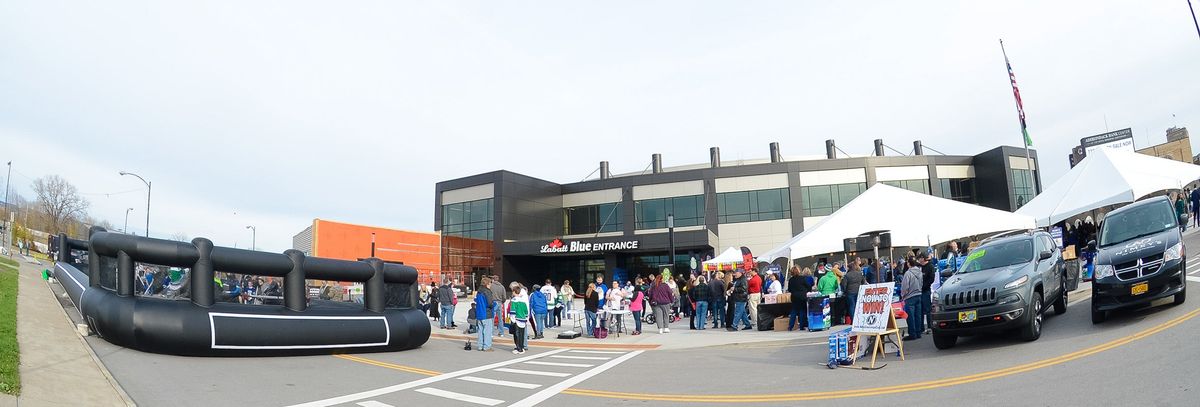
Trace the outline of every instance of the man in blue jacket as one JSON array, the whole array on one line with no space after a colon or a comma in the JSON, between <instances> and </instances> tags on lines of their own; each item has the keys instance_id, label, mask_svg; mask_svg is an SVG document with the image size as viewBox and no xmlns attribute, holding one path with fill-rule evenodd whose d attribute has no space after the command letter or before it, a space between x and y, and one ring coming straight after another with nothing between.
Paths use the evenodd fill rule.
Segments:
<instances>
[{"instance_id":1,"label":"man in blue jacket","mask_svg":"<svg viewBox=\"0 0 1200 407\"><path fill-rule=\"evenodd\" d=\"M477 330L479 346L479 351L492 351L493 323L495 316L494 307L490 306L494 300L494 296L489 287L491 280L489 276L483 276L475 297L475 317L478 328Z\"/></svg>"},{"instance_id":2,"label":"man in blue jacket","mask_svg":"<svg viewBox=\"0 0 1200 407\"><path fill-rule=\"evenodd\" d=\"M543 339L543 330L546 325L548 317L548 306L546 297L540 290L540 285L534 285L530 297L530 306L535 319L534 334L533 339Z\"/></svg>"}]
</instances>

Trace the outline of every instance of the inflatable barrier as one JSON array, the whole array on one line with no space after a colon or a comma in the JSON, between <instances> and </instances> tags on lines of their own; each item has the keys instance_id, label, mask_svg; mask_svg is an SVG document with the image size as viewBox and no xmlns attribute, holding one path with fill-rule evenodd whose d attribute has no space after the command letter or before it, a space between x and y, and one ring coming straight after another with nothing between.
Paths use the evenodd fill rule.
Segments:
<instances>
[{"instance_id":1,"label":"inflatable barrier","mask_svg":"<svg viewBox=\"0 0 1200 407\"><path fill-rule=\"evenodd\" d=\"M188 243L111 233L94 227L87 242L60 235L54 274L93 332L113 344L148 352L192 356L249 356L390 351L408 350L422 346L430 336L431 327L423 313L414 307L417 270L409 266L387 263L375 258L353 261L308 257L296 249L277 254L213 246L210 240L199 237ZM283 278L283 306L216 303L213 281L216 271ZM190 299L175 300L134 295L135 262L190 269L187 277L190 288ZM323 301L308 305L306 279L364 282L363 305ZM388 285L399 288L400 295L388 296ZM103 286L102 281L112 281L112 288Z\"/></svg>"}]
</instances>

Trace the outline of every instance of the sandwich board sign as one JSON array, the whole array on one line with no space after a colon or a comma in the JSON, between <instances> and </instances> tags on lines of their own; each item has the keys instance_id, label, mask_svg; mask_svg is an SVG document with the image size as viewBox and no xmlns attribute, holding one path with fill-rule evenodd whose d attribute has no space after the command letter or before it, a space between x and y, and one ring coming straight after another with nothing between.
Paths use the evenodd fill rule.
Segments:
<instances>
[{"instance_id":1,"label":"sandwich board sign","mask_svg":"<svg viewBox=\"0 0 1200 407\"><path fill-rule=\"evenodd\" d=\"M856 333L871 334L882 334L895 327L893 320L891 302L895 284L889 283L865 284L860 287L852 323L852 331Z\"/></svg>"}]
</instances>

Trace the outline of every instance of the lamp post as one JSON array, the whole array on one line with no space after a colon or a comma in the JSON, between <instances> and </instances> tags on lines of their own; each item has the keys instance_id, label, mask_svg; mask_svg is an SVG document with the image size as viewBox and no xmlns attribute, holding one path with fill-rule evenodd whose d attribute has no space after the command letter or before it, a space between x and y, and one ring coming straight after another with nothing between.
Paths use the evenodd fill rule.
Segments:
<instances>
[{"instance_id":1,"label":"lamp post","mask_svg":"<svg viewBox=\"0 0 1200 407\"><path fill-rule=\"evenodd\" d=\"M119 174L123 176L126 175L130 175L136 177L144 183L147 187L147 193L146 216L146 228L145 233L146 237L149 237L149 230L150 208L151 187L151 183L140 176L136 174L128 172L122 171Z\"/></svg>"},{"instance_id":2,"label":"lamp post","mask_svg":"<svg viewBox=\"0 0 1200 407\"><path fill-rule=\"evenodd\" d=\"M669 263L671 268L674 269L675 263L675 254L674 231L674 219L673 214L669 213L667 219L668 230L669 246Z\"/></svg>"},{"instance_id":3,"label":"lamp post","mask_svg":"<svg viewBox=\"0 0 1200 407\"><path fill-rule=\"evenodd\" d=\"M372 231L371 236L371 250L370 257L373 258L375 257L376 243L376 233Z\"/></svg>"},{"instance_id":4,"label":"lamp post","mask_svg":"<svg viewBox=\"0 0 1200 407\"><path fill-rule=\"evenodd\" d=\"M125 213L125 217L124 226L122 230L123 233L128 233L128 220L129 212L134 209L130 207L129 209L128 207Z\"/></svg>"},{"instance_id":5,"label":"lamp post","mask_svg":"<svg viewBox=\"0 0 1200 407\"><path fill-rule=\"evenodd\" d=\"M252 225L247 225L246 228L252 231L252 241L251 250L255 250L256 242L256 227Z\"/></svg>"}]
</instances>

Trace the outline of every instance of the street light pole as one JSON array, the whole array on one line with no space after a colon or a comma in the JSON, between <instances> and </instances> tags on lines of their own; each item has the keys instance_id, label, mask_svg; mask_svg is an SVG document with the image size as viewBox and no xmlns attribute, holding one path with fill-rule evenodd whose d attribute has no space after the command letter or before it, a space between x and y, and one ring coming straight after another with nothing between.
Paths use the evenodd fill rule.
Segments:
<instances>
[{"instance_id":1,"label":"street light pole","mask_svg":"<svg viewBox=\"0 0 1200 407\"><path fill-rule=\"evenodd\" d=\"M9 193L11 182L11 167L12 161L7 161L8 170L6 178L4 206L5 210L5 219L0 219L0 223L7 225L4 236L4 248L7 248L11 244L12 228L11 222L7 220L11 218L9 206Z\"/></svg>"},{"instance_id":2,"label":"street light pole","mask_svg":"<svg viewBox=\"0 0 1200 407\"><path fill-rule=\"evenodd\" d=\"M370 257L373 258L375 257L376 245L376 233L372 231L371 236L371 250Z\"/></svg>"},{"instance_id":3,"label":"street light pole","mask_svg":"<svg viewBox=\"0 0 1200 407\"><path fill-rule=\"evenodd\" d=\"M252 230L252 241L251 250L256 250L256 227L252 225L247 225L246 229Z\"/></svg>"},{"instance_id":4,"label":"street light pole","mask_svg":"<svg viewBox=\"0 0 1200 407\"><path fill-rule=\"evenodd\" d=\"M132 208L127 208L126 212L125 213L125 219L124 226L122 230L123 233L128 233L128 220L129 212L134 209Z\"/></svg>"},{"instance_id":5,"label":"street light pole","mask_svg":"<svg viewBox=\"0 0 1200 407\"><path fill-rule=\"evenodd\" d=\"M669 241L669 263L671 268L674 269L675 263L675 254L674 231L674 219L673 214L669 213L667 218Z\"/></svg>"},{"instance_id":6,"label":"street light pole","mask_svg":"<svg viewBox=\"0 0 1200 407\"><path fill-rule=\"evenodd\" d=\"M128 172L122 171L119 174L123 176L126 175L131 175L136 177L144 183L147 187L147 193L146 216L146 228L145 233L146 237L149 237L149 229L150 209L151 187L151 183L140 176L136 174Z\"/></svg>"}]
</instances>

